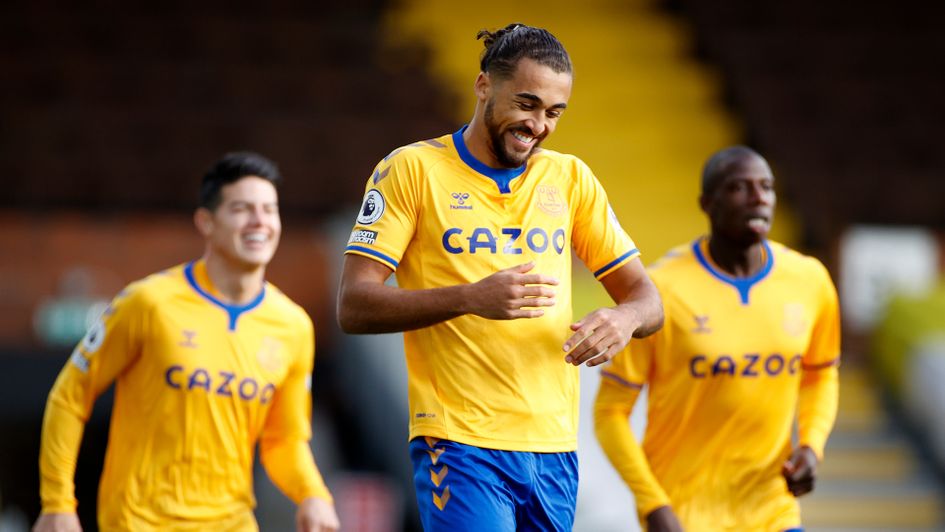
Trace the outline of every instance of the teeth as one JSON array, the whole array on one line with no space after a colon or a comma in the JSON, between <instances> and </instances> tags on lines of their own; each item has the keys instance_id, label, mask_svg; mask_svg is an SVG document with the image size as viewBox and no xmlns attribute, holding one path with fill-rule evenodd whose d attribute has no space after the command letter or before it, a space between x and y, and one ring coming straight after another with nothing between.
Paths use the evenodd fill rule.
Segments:
<instances>
[{"instance_id":1,"label":"teeth","mask_svg":"<svg viewBox=\"0 0 945 532\"><path fill-rule=\"evenodd\" d=\"M512 134L515 138L524 143L530 143L533 139L534 141L534 137L526 135L520 132L512 132Z\"/></svg>"},{"instance_id":2,"label":"teeth","mask_svg":"<svg viewBox=\"0 0 945 532\"><path fill-rule=\"evenodd\" d=\"M750 227L759 229L767 227L767 221L762 218L751 218L748 223Z\"/></svg>"},{"instance_id":3,"label":"teeth","mask_svg":"<svg viewBox=\"0 0 945 532\"><path fill-rule=\"evenodd\" d=\"M253 233L244 236L244 239L250 242L265 242L267 239L265 235L260 233Z\"/></svg>"}]
</instances>

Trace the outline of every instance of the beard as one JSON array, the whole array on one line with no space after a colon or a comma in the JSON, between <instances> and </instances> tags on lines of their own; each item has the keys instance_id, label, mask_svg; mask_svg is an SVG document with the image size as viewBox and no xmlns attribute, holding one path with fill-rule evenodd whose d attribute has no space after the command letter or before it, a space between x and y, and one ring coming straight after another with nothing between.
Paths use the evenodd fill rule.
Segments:
<instances>
[{"instance_id":1,"label":"beard","mask_svg":"<svg viewBox=\"0 0 945 532\"><path fill-rule=\"evenodd\" d=\"M492 152L496 159L503 168L517 168L525 164L528 159L539 146L541 141L537 140L530 150L524 154L512 153L507 150L503 138L503 132L494 119L494 99L490 99L486 105L484 113L484 122L489 138ZM530 135L530 131L525 130Z\"/></svg>"}]
</instances>

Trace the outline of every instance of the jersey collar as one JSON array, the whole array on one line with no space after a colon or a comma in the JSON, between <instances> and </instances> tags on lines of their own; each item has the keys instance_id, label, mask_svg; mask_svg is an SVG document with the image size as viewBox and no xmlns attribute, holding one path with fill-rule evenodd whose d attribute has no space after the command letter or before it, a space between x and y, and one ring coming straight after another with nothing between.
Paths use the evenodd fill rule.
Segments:
<instances>
[{"instance_id":1,"label":"jersey collar","mask_svg":"<svg viewBox=\"0 0 945 532\"><path fill-rule=\"evenodd\" d=\"M265 296L265 283L258 295L251 301L244 305L233 305L224 302L211 293L212 287L209 277L206 272L206 267L203 261L192 261L184 267L184 274L187 281L191 288L204 298L227 312L229 319L229 330L232 331L236 330L237 320L242 314L255 308L261 304ZM210 290L204 288L202 285L210 287Z\"/></svg>"},{"instance_id":2,"label":"jersey collar","mask_svg":"<svg viewBox=\"0 0 945 532\"><path fill-rule=\"evenodd\" d=\"M524 173L527 167L527 163L519 167L510 169L498 169L490 167L475 158L469 151L464 141L463 136L464 131L468 128L468 123L452 135L453 141L460 158L465 164L475 171L493 180L501 193L510 193L510 181Z\"/></svg>"},{"instance_id":3,"label":"jersey collar","mask_svg":"<svg viewBox=\"0 0 945 532\"><path fill-rule=\"evenodd\" d=\"M774 256L766 239L762 243L766 258L765 263L760 270L750 277L734 277L716 267L709 258L707 250L707 238L701 237L692 243L692 250L697 260L711 275L725 283L735 287L740 295L741 303L746 306L749 302L749 293L752 287L763 279L771 272L774 262Z\"/></svg>"}]
</instances>

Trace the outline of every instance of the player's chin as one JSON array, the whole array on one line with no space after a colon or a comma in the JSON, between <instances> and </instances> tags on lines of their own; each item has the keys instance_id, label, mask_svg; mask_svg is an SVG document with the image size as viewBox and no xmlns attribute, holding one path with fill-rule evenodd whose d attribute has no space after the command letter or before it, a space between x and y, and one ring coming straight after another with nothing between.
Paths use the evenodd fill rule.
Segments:
<instances>
[{"instance_id":1,"label":"player's chin","mask_svg":"<svg viewBox=\"0 0 945 532\"><path fill-rule=\"evenodd\" d=\"M249 268L258 268L267 266L274 254L275 250L261 250L244 252L240 254L240 260L243 264L245 266Z\"/></svg>"}]
</instances>

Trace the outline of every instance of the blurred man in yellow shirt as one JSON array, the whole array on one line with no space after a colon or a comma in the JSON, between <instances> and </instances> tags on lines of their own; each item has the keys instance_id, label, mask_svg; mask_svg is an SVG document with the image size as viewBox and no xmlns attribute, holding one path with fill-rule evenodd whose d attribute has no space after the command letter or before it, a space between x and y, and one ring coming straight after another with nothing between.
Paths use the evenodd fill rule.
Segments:
<instances>
[{"instance_id":1,"label":"blurred man in yellow shirt","mask_svg":"<svg viewBox=\"0 0 945 532\"><path fill-rule=\"evenodd\" d=\"M314 349L314 328L306 312L264 279L265 269L276 250L281 232L277 187L282 179L274 163L255 153L226 154L204 177L194 223L206 242L204 257L136 281L120 293L76 348L51 390L44 419L40 457L42 513L33 530L37 532L82 530L76 512L73 478L84 426L99 395L117 381L104 468L99 486L98 519L101 530L194 530L256 531L252 473L255 445L259 442L262 462L274 483L297 504L298 531L333 531L340 527L331 498L311 454L311 377Z\"/></svg>"},{"instance_id":2,"label":"blurred man in yellow shirt","mask_svg":"<svg viewBox=\"0 0 945 532\"><path fill-rule=\"evenodd\" d=\"M775 204L774 177L765 159L748 148L738 146L719 151L708 160L703 173L700 203L711 224L711 234L675 249L649 269L664 301L664 328L648 338L630 341L629 347L602 370L602 382L595 404L595 430L603 449L636 498L639 516L649 531L776 531L801 529L797 497L812 490L816 471L837 411L840 330L837 296L828 272L820 262L767 239ZM648 386L648 423L641 449L626 420L644 383ZM799 443L792 445L792 428L796 413Z\"/></svg>"}]
</instances>

